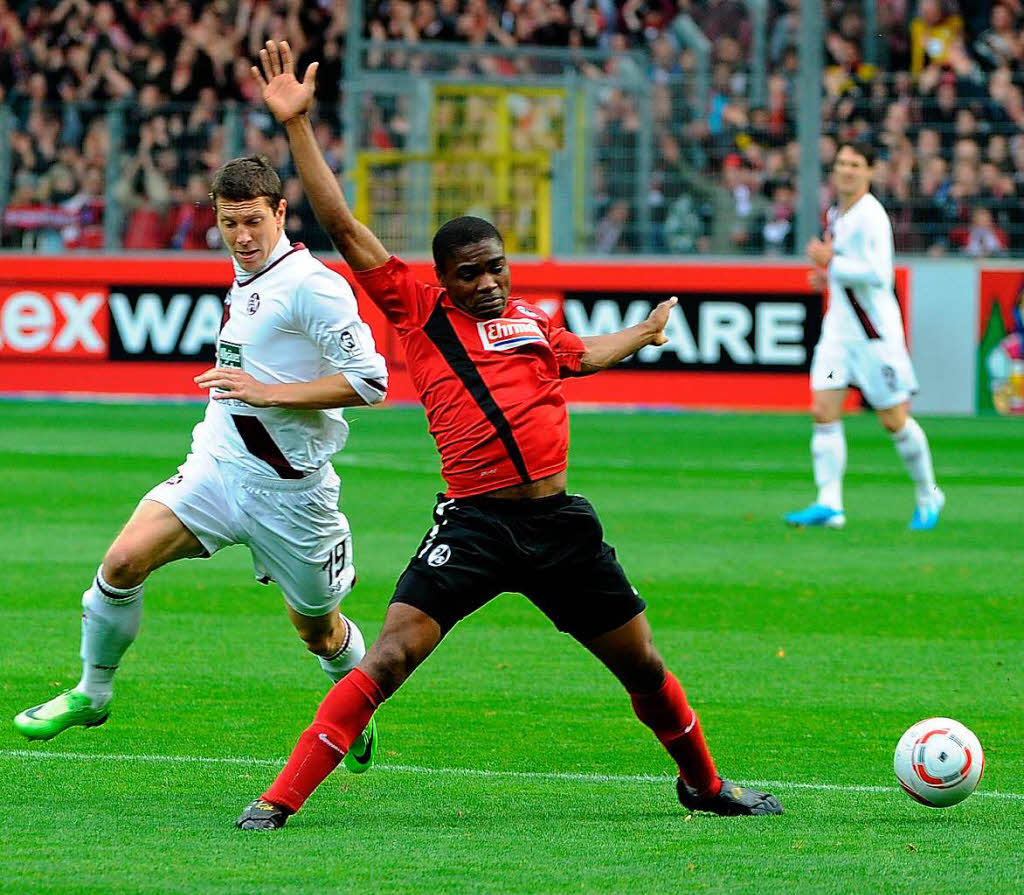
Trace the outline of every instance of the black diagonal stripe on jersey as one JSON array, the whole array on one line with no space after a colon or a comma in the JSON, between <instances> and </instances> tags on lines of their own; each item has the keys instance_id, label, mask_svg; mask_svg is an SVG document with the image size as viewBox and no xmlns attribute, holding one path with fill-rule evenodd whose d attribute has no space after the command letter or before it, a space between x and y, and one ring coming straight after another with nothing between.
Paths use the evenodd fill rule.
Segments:
<instances>
[{"instance_id":1,"label":"black diagonal stripe on jersey","mask_svg":"<svg viewBox=\"0 0 1024 895\"><path fill-rule=\"evenodd\" d=\"M523 482L530 482L530 476L510 424L491 393L454 329L440 299L422 330L436 346L495 429Z\"/></svg>"},{"instance_id":2,"label":"black diagonal stripe on jersey","mask_svg":"<svg viewBox=\"0 0 1024 895\"><path fill-rule=\"evenodd\" d=\"M844 287L845 293L869 340L876 340L882 338L864 308L858 300L852 287Z\"/></svg>"},{"instance_id":3,"label":"black diagonal stripe on jersey","mask_svg":"<svg viewBox=\"0 0 1024 895\"><path fill-rule=\"evenodd\" d=\"M262 460L272 467L281 479L300 479L304 477L302 473L292 467L260 419L254 416L232 414L232 420L248 451L254 456Z\"/></svg>"}]
</instances>

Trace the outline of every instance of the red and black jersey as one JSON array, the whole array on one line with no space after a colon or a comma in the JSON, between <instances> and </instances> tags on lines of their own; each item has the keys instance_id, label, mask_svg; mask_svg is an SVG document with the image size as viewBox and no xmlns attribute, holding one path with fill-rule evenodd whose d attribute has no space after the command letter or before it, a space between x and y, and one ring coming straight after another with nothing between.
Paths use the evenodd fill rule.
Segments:
<instances>
[{"instance_id":1,"label":"red and black jersey","mask_svg":"<svg viewBox=\"0 0 1024 895\"><path fill-rule=\"evenodd\" d=\"M358 281L396 329L404 347L408 369L427 414L429 427L442 458L442 471L449 497L466 497L549 476L566 469L569 437L567 409L560 379L579 371L585 347L581 338L552 323L543 311L521 300L510 298L500 319L480 320L454 306L444 289L416 281L406 263L393 256L382 267L354 272Z\"/></svg>"}]
</instances>

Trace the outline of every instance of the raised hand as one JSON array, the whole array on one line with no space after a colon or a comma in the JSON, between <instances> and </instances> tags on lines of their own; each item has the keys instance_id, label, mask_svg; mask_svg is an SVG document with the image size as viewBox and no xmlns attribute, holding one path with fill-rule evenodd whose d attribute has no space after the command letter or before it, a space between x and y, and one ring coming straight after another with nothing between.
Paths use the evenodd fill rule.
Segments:
<instances>
[{"instance_id":1,"label":"raised hand","mask_svg":"<svg viewBox=\"0 0 1024 895\"><path fill-rule=\"evenodd\" d=\"M301 82L295 77L292 52L286 40L279 44L269 40L259 54L263 71L252 65L251 72L261 85L264 102L277 120L283 124L308 112L313 102L316 74L319 65L316 61L309 65Z\"/></svg>"},{"instance_id":2,"label":"raised hand","mask_svg":"<svg viewBox=\"0 0 1024 895\"><path fill-rule=\"evenodd\" d=\"M668 341L668 337L665 335L664 330L668 322L671 310L678 302L677 296L673 296L668 299L659 303L651 312L646 322L656 329L651 344L662 345Z\"/></svg>"}]
</instances>

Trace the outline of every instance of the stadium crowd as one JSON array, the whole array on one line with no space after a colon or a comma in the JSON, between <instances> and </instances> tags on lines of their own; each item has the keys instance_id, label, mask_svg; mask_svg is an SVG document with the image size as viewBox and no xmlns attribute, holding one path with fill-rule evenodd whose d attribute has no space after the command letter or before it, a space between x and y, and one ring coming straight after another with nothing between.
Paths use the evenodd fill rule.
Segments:
<instances>
[{"instance_id":1,"label":"stadium crowd","mask_svg":"<svg viewBox=\"0 0 1024 895\"><path fill-rule=\"evenodd\" d=\"M103 247L106 199L115 197L125 248L215 249L212 212L205 200L208 174L227 156L262 151L282 170L291 209L289 229L314 249L326 245L291 170L285 141L260 107L248 66L266 37L287 37L298 52L300 66L319 58L320 135L333 168L340 170L346 150L340 115L347 20L346 0L170 0L62 0L55 4L0 0L0 93L9 131L7 201L0 227L0 245L50 249ZM528 66L550 73L554 56L508 56L510 48L548 47L613 51L622 55L579 54L575 64L583 78L608 82L595 111L590 182L594 211L590 249L599 252L638 251L792 253L796 176L800 161L795 129L799 0L771 0L766 37L768 71L763 101L751 104L753 23L743 0L370 0L365 6L366 66L384 68L415 58L375 49L387 41L462 43L481 50L458 70L472 79L514 77ZM1019 0L965 3L962 12L945 0L881 0L873 65L865 62L866 24L860 0L825 0L828 17L821 164L830 164L839 140L871 138L881 148L874 189L892 213L899 251L983 255L1024 252L1024 98L1020 78L1024 64L1024 4ZM640 90L652 94L654 178L645 188L652 226L646 245L641 245L636 212ZM410 123L403 103L371 103L362 110L366 146L402 148ZM695 96L698 57L685 35L701 32L712 47L707 94ZM438 67L442 57L419 56L417 64ZM111 109L120 109L121 128L112 126Z\"/></svg>"}]
</instances>

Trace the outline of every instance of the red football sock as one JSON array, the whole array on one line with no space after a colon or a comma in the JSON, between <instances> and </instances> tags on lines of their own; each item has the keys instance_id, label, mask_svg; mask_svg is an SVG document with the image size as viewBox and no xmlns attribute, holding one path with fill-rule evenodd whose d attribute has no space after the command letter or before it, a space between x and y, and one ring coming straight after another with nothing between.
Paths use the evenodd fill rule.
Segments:
<instances>
[{"instance_id":1,"label":"red football sock","mask_svg":"<svg viewBox=\"0 0 1024 895\"><path fill-rule=\"evenodd\" d=\"M648 694L630 694L633 707L638 718L650 728L678 765L680 777L701 795L715 795L720 790L721 781L709 752L695 712L689 705L681 685L671 672L667 672L665 682L659 690Z\"/></svg>"},{"instance_id":2,"label":"red football sock","mask_svg":"<svg viewBox=\"0 0 1024 895\"><path fill-rule=\"evenodd\" d=\"M262 798L296 813L319 784L336 768L353 742L366 727L376 709L384 700L384 695L375 681L357 667L330 690L317 710L313 723L302 733L287 763Z\"/></svg>"}]
</instances>

